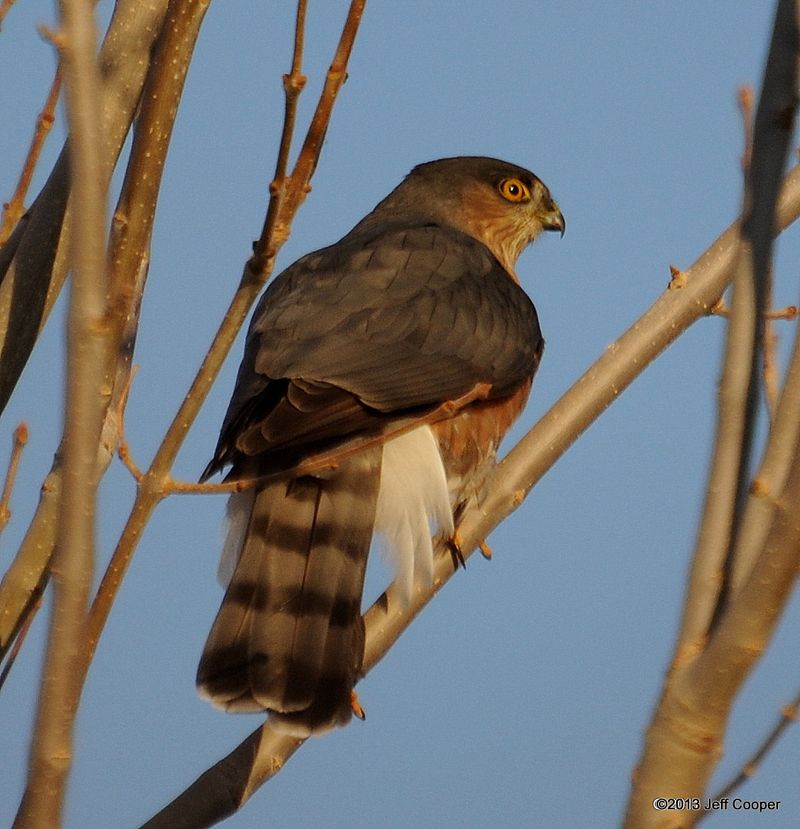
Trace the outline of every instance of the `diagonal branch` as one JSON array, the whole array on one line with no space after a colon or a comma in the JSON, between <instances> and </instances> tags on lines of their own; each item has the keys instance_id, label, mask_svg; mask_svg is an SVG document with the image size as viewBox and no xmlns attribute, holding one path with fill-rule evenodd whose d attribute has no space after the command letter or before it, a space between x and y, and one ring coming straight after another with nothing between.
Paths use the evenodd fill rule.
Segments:
<instances>
[{"instance_id":1,"label":"diagonal branch","mask_svg":"<svg viewBox=\"0 0 800 829\"><path fill-rule=\"evenodd\" d=\"M49 565L55 545L57 514L61 491L61 460L57 458L51 471L46 478L42 486L36 514L28 529L13 560L0 581L0 661L4 659L37 603L47 583L49 572Z\"/></svg>"},{"instance_id":2,"label":"diagonal branch","mask_svg":"<svg viewBox=\"0 0 800 829\"><path fill-rule=\"evenodd\" d=\"M66 276L70 210L68 206L70 191L67 147L65 146L43 188L0 251L0 413L5 408L60 291ZM99 115L101 139L97 149L104 183L109 181L138 105L146 72L150 64L150 51L154 40L161 28L168 0L118 0L99 57L102 76L102 104Z\"/></svg>"},{"instance_id":3,"label":"diagonal branch","mask_svg":"<svg viewBox=\"0 0 800 829\"><path fill-rule=\"evenodd\" d=\"M798 693L792 702L782 708L780 716L769 733L749 759L744 764L738 774L713 795L712 801L717 802L723 801L743 784L756 774L762 762L776 744L785 731L793 724L797 722L800 709L800 693ZM698 823L706 817L712 814L714 810L710 810L702 812L696 822Z\"/></svg>"},{"instance_id":4,"label":"diagonal branch","mask_svg":"<svg viewBox=\"0 0 800 829\"><path fill-rule=\"evenodd\" d=\"M494 474L486 501L469 511L459 527L466 559L492 529L520 505L532 487L581 434L657 356L692 324L710 312L731 278L738 232L737 224L728 228L690 268L683 272L682 288L667 290L650 309L601 356L503 459ZM277 773L303 743L273 730L267 722L206 772L140 829L201 829L235 813L257 789ZM364 668L366 674L387 652L412 621L454 573L452 559L446 549L439 548L431 589L416 592L409 606L399 601L392 587L367 611ZM777 220L779 229L783 229L800 217L800 166L785 177Z\"/></svg>"},{"instance_id":5,"label":"diagonal branch","mask_svg":"<svg viewBox=\"0 0 800 829\"><path fill-rule=\"evenodd\" d=\"M2 28L2 24L6 15L10 9L14 4L15 0L3 0L0 3L0 28Z\"/></svg>"},{"instance_id":6,"label":"diagonal branch","mask_svg":"<svg viewBox=\"0 0 800 829\"><path fill-rule=\"evenodd\" d=\"M0 247L2 247L23 214L25 199L46 138L52 127L55 117L55 108L60 94L61 84L61 70L59 65L56 70L44 107L36 119L36 125L33 138L31 142L15 192L9 201L3 206L2 221L0 221Z\"/></svg>"}]
</instances>

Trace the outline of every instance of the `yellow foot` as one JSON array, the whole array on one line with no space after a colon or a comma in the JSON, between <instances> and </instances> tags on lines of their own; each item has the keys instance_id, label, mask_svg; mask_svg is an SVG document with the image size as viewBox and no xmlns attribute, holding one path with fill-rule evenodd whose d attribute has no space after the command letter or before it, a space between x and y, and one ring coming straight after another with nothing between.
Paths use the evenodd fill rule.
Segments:
<instances>
[{"instance_id":1,"label":"yellow foot","mask_svg":"<svg viewBox=\"0 0 800 829\"><path fill-rule=\"evenodd\" d=\"M358 696L354 690L351 693L351 698L350 703L352 712L359 720L366 721L366 713L359 700Z\"/></svg>"},{"instance_id":2,"label":"yellow foot","mask_svg":"<svg viewBox=\"0 0 800 829\"><path fill-rule=\"evenodd\" d=\"M490 560L492 559L493 553L491 547L485 542L487 541L481 540L478 545L481 553L485 559Z\"/></svg>"}]
</instances>

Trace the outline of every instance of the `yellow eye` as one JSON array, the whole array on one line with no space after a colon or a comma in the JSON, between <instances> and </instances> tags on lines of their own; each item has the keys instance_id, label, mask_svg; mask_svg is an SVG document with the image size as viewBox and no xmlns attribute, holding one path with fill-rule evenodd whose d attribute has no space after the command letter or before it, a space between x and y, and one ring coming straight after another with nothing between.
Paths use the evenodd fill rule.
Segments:
<instances>
[{"instance_id":1,"label":"yellow eye","mask_svg":"<svg viewBox=\"0 0 800 829\"><path fill-rule=\"evenodd\" d=\"M516 178L506 178L499 182L498 188L501 195L509 202L517 203L530 200L531 196L529 187L520 180Z\"/></svg>"}]
</instances>

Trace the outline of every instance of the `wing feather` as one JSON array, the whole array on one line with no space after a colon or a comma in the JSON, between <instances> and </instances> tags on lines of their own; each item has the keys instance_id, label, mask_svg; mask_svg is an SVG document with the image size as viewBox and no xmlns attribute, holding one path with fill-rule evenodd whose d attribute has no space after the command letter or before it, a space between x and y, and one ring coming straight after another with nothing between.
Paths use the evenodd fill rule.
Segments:
<instances>
[{"instance_id":1,"label":"wing feather","mask_svg":"<svg viewBox=\"0 0 800 829\"><path fill-rule=\"evenodd\" d=\"M259 455L278 468L288 468L313 452L365 432L382 432L388 420L420 413L420 418L445 401L458 399L479 383L491 386L490 398L508 395L536 371L542 340L534 305L484 245L463 233L438 225L388 226L353 232L335 245L304 257L277 277L263 297L251 322L244 359L209 474L240 456Z\"/></svg>"}]
</instances>

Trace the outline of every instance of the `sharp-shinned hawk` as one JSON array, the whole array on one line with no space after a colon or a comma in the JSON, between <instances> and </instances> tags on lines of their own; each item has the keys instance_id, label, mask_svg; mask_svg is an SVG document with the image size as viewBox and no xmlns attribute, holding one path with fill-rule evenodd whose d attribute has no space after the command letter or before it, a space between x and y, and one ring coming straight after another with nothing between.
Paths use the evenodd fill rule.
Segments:
<instances>
[{"instance_id":1,"label":"sharp-shinned hawk","mask_svg":"<svg viewBox=\"0 0 800 829\"><path fill-rule=\"evenodd\" d=\"M527 169L483 157L455 157L419 165L339 242L301 258L277 277L263 295L252 319L236 384L207 477L231 463L230 479L262 479L256 487L231 496L228 509L230 527L219 572L228 587L200 661L197 680L201 693L226 711L269 711L276 727L300 736L321 732L351 719L351 692L360 675L364 649L362 590L371 541L376 532L392 550L400 589L409 598L416 582L431 581L433 530L451 537L463 507L479 499L500 442L526 402L544 346L534 306L520 286L513 267L521 251L544 230L565 231L564 218L545 185Z\"/></svg>"}]
</instances>

